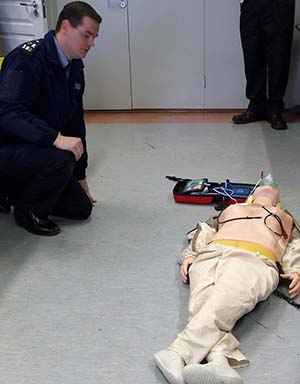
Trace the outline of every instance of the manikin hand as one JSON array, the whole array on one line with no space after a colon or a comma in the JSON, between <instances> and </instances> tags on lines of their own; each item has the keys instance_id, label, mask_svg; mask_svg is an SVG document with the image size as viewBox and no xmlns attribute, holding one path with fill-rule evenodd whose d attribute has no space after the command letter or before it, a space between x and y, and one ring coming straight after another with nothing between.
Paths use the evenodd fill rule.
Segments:
<instances>
[{"instance_id":1,"label":"manikin hand","mask_svg":"<svg viewBox=\"0 0 300 384\"><path fill-rule=\"evenodd\" d=\"M86 193L90 200L93 205L98 201L91 195L91 194L89 190L89 188L88 183L86 179L81 179L83 180L78 180L81 186Z\"/></svg>"},{"instance_id":2,"label":"manikin hand","mask_svg":"<svg viewBox=\"0 0 300 384\"><path fill-rule=\"evenodd\" d=\"M187 283L188 281L188 270L190 266L195 260L195 258L193 257L189 257L183 260L181 267L181 275L183 283Z\"/></svg>"},{"instance_id":3,"label":"manikin hand","mask_svg":"<svg viewBox=\"0 0 300 384\"><path fill-rule=\"evenodd\" d=\"M299 295L300 291L300 274L298 273L287 273L285 274L280 274L280 277L284 279L288 279L291 280L291 284L289 286L289 294L292 299L296 298Z\"/></svg>"},{"instance_id":4,"label":"manikin hand","mask_svg":"<svg viewBox=\"0 0 300 384\"><path fill-rule=\"evenodd\" d=\"M84 149L81 138L64 136L59 133L56 139L53 144L56 148L69 151L73 153L76 159L76 161L78 161L82 155L84 151Z\"/></svg>"}]
</instances>

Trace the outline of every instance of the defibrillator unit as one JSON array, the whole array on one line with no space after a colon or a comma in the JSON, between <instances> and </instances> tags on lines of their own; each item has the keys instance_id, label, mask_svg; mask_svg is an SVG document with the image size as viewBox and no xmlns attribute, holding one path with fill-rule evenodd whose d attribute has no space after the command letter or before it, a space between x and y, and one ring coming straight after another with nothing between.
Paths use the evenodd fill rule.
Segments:
<instances>
[{"instance_id":1,"label":"defibrillator unit","mask_svg":"<svg viewBox=\"0 0 300 384\"><path fill-rule=\"evenodd\" d=\"M241 203L245 202L250 193L255 189L255 184L237 183L233 183L228 179L224 182L219 183L217 182L209 182L207 178L195 179L182 179L171 176L165 176L169 179L177 182L173 190L173 195L175 202L179 203L202 204L211 204L224 205L226 206L235 203Z\"/></svg>"}]
</instances>

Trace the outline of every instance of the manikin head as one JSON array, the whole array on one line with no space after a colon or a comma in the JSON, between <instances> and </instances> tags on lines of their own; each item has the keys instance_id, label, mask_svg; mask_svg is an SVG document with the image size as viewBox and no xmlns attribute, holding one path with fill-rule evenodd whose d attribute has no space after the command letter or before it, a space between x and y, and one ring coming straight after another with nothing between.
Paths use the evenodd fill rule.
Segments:
<instances>
[{"instance_id":1,"label":"manikin head","mask_svg":"<svg viewBox=\"0 0 300 384\"><path fill-rule=\"evenodd\" d=\"M251 204L257 204L269 206L276 206L280 203L279 193L278 189L270 185L265 185L263 186L258 186L255 190L251 196L252 198Z\"/></svg>"}]
</instances>

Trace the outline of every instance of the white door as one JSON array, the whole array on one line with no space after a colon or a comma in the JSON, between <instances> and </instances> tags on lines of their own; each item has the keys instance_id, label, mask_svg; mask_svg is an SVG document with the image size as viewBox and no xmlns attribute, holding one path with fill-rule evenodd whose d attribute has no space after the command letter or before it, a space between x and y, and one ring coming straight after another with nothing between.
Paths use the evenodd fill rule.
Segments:
<instances>
[{"instance_id":1,"label":"white door","mask_svg":"<svg viewBox=\"0 0 300 384\"><path fill-rule=\"evenodd\" d=\"M243 56L240 38L239 26L240 6L240 2L236 0L206 0L205 5L205 34L206 38L205 49L206 84L205 97L205 106L207 109L228 108L245 108L248 103L245 94L245 80Z\"/></svg>"},{"instance_id":2,"label":"white door","mask_svg":"<svg viewBox=\"0 0 300 384\"><path fill-rule=\"evenodd\" d=\"M3 56L23 42L43 37L47 29L46 8L45 0L0 0L0 56Z\"/></svg>"},{"instance_id":3,"label":"white door","mask_svg":"<svg viewBox=\"0 0 300 384\"><path fill-rule=\"evenodd\" d=\"M148 1L134 0L128 0L129 18L130 51L133 107L139 109L152 108L175 109L179 108L188 109L200 109L204 107L204 0L152 0Z\"/></svg>"}]
</instances>

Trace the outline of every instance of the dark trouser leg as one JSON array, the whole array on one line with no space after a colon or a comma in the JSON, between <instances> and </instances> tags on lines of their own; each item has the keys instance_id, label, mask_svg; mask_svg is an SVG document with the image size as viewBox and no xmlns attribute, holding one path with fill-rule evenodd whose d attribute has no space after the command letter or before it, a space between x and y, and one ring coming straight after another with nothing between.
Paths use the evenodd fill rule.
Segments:
<instances>
[{"instance_id":1,"label":"dark trouser leg","mask_svg":"<svg viewBox=\"0 0 300 384\"><path fill-rule=\"evenodd\" d=\"M10 202L9 201L5 193L4 194L2 190L2 192L0 192L0 212L3 213L9 213L11 210Z\"/></svg>"},{"instance_id":2,"label":"dark trouser leg","mask_svg":"<svg viewBox=\"0 0 300 384\"><path fill-rule=\"evenodd\" d=\"M64 189L66 185L72 176L75 163L75 157L71 152L59 150L54 148L44 148L36 147L32 145L23 144L21 145L2 147L0 151L1 170L5 190L16 210L25 210L30 209L37 217L46 217L51 213Z\"/></svg>"},{"instance_id":3,"label":"dark trouser leg","mask_svg":"<svg viewBox=\"0 0 300 384\"><path fill-rule=\"evenodd\" d=\"M246 96L249 100L249 105L248 109L256 115L264 115L266 107L266 87L267 65L264 53L264 47L262 37L262 29L260 23L260 15L261 1L256 1L247 0L241 5L240 28L241 40L243 51L245 69L246 83Z\"/></svg>"},{"instance_id":4,"label":"dark trouser leg","mask_svg":"<svg viewBox=\"0 0 300 384\"><path fill-rule=\"evenodd\" d=\"M264 40L266 56L268 68L268 86L269 94L267 106L267 111L270 116L274 114L281 113L284 107L283 99L287 87L290 63L291 47L293 36L295 8L295 0L268 0L266 7L264 19Z\"/></svg>"},{"instance_id":5,"label":"dark trouser leg","mask_svg":"<svg viewBox=\"0 0 300 384\"><path fill-rule=\"evenodd\" d=\"M65 187L56 204L52 212L53 215L77 220L83 220L88 218L91 214L93 206L88 197L74 176L73 175Z\"/></svg>"}]
</instances>

